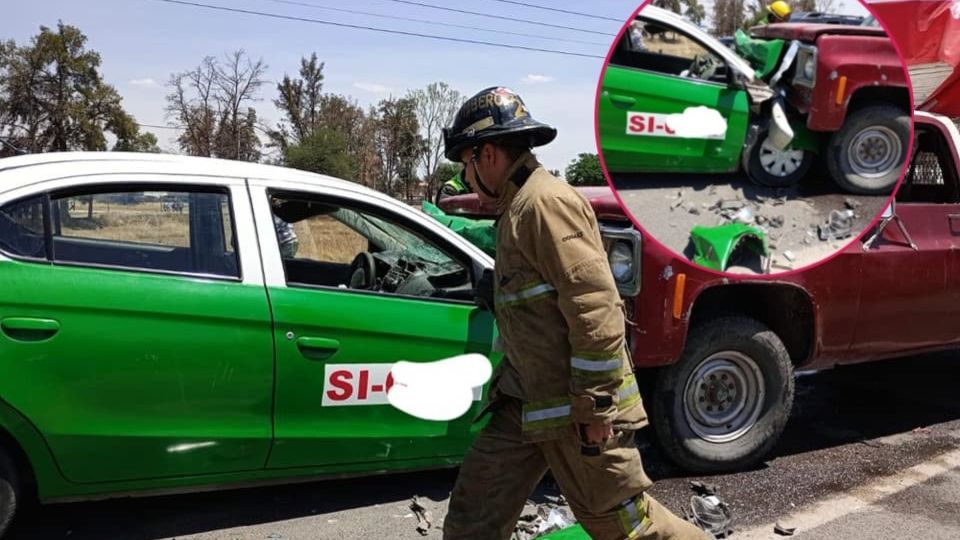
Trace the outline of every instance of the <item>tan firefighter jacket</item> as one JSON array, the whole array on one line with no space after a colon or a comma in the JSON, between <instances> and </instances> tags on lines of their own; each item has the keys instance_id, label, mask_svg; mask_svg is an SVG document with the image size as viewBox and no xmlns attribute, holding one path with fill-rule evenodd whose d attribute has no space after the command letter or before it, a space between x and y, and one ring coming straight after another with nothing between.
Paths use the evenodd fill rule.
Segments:
<instances>
[{"instance_id":1,"label":"tan firefighter jacket","mask_svg":"<svg viewBox=\"0 0 960 540\"><path fill-rule=\"evenodd\" d=\"M493 390L523 400L523 433L528 440L549 440L571 432L571 423L585 424L597 421L612 423L620 429L637 429L647 423L625 341L625 325L622 303L612 276L594 213L588 202L576 190L547 172L529 152L517 161L499 195L495 279L496 318L503 341L505 359L498 368Z\"/></svg>"}]
</instances>

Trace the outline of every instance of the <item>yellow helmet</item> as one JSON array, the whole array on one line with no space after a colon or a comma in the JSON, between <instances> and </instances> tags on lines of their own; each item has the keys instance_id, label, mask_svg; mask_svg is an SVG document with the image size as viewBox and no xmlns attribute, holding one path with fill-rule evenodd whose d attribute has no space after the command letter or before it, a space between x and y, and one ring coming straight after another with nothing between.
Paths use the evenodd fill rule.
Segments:
<instances>
[{"instance_id":1,"label":"yellow helmet","mask_svg":"<svg viewBox=\"0 0 960 540\"><path fill-rule=\"evenodd\" d=\"M788 3L783 0L777 0L767 6L767 11L771 14L781 19L786 20L788 19L791 13L791 9Z\"/></svg>"}]
</instances>

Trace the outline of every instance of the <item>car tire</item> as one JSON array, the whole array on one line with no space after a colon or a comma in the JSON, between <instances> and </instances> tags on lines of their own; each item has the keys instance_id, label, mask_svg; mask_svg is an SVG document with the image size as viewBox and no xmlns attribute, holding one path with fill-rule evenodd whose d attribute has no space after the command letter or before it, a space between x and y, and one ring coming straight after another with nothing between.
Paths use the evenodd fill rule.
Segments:
<instances>
[{"instance_id":1,"label":"car tire","mask_svg":"<svg viewBox=\"0 0 960 540\"><path fill-rule=\"evenodd\" d=\"M767 138L766 133L762 133L748 154L744 156L744 168L749 178L754 182L760 185L777 188L783 188L791 186L797 183L807 176L816 157L815 153L804 150L795 150L779 151L765 144Z\"/></svg>"},{"instance_id":2,"label":"car tire","mask_svg":"<svg viewBox=\"0 0 960 540\"><path fill-rule=\"evenodd\" d=\"M689 471L707 473L741 470L759 462L775 445L789 418L794 396L793 368L788 352L779 337L767 326L753 319L739 316L724 316L708 321L691 329L688 341L679 362L660 370L653 395L653 421L658 440L669 459Z\"/></svg>"},{"instance_id":3,"label":"car tire","mask_svg":"<svg viewBox=\"0 0 960 540\"><path fill-rule=\"evenodd\" d=\"M840 130L832 135L828 148L827 166L832 177L842 189L852 193L868 195L888 195L900 177L902 165L905 161L910 135L910 115L898 107L890 105L873 105L861 109L849 115Z\"/></svg>"},{"instance_id":4,"label":"car tire","mask_svg":"<svg viewBox=\"0 0 960 540\"><path fill-rule=\"evenodd\" d=\"M13 461L4 450L0 447L0 538L2 538L5 532L13 520L16 513L21 491L19 477L17 470Z\"/></svg>"}]
</instances>

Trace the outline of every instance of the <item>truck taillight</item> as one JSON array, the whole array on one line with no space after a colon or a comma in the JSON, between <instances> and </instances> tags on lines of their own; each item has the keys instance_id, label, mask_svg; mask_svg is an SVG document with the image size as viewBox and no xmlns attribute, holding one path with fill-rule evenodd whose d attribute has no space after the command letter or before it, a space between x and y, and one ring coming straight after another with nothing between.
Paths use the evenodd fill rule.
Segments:
<instances>
[{"instance_id":1,"label":"truck taillight","mask_svg":"<svg viewBox=\"0 0 960 540\"><path fill-rule=\"evenodd\" d=\"M640 292L641 258L641 234L631 227L601 225L601 234L611 270L621 296L628 297L636 296Z\"/></svg>"}]
</instances>

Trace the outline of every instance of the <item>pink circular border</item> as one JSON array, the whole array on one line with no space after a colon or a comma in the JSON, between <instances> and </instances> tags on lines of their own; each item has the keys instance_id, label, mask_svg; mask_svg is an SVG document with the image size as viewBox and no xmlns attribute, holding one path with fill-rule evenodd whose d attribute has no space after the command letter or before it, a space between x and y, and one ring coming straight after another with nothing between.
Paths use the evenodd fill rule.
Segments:
<instances>
[{"instance_id":1,"label":"pink circular border","mask_svg":"<svg viewBox=\"0 0 960 540\"><path fill-rule=\"evenodd\" d=\"M594 108L594 121L595 141L602 172L606 181L622 210L631 222L641 233L645 244L652 242L655 248L677 260L682 261L703 272L724 278L747 279L777 279L791 276L812 270L830 261L840 255L862 239L868 231L877 225L881 219L882 212L876 215L873 220L850 241L828 256L800 268L776 273L762 274L741 274L717 271L698 264L667 247L639 223L624 203L617 190L608 171L600 144L599 121L599 105L605 72L616 46L619 42L630 23L653 0L644 0L638 8L632 11L613 41L602 66L596 88ZM877 21L892 43L907 77L906 76L910 107L910 139L907 149L906 156L912 156L914 140L914 98L912 81L909 76L903 53L896 40L892 38L887 27L866 2L862 0L858 0ZM904 180L909 164L906 163L896 184L883 209L889 207L899 190Z\"/></svg>"}]
</instances>

